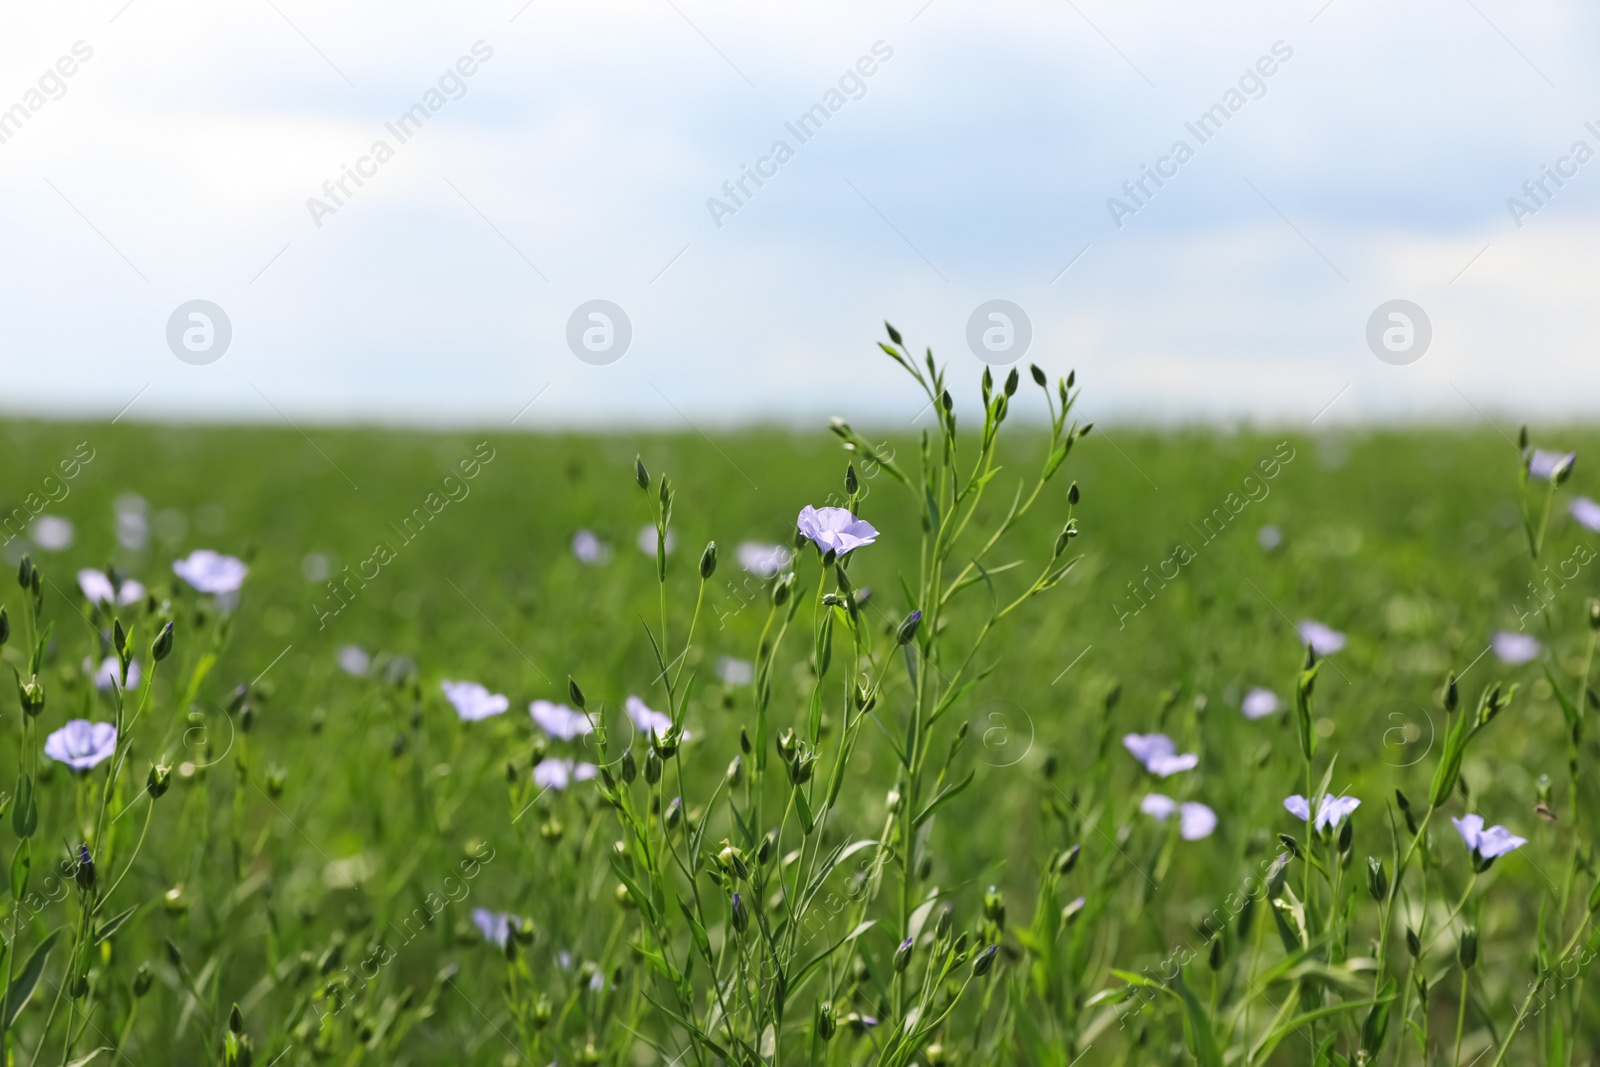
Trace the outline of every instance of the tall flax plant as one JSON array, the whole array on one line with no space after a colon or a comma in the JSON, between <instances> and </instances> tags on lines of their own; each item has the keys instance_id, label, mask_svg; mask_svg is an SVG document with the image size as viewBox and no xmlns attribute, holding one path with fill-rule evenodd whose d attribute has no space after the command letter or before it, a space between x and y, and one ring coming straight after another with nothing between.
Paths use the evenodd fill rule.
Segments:
<instances>
[{"instance_id":1,"label":"tall flax plant","mask_svg":"<svg viewBox=\"0 0 1600 1067\"><path fill-rule=\"evenodd\" d=\"M794 569L772 581L769 610L755 650L750 721L739 731L739 751L708 796L689 797L680 749L696 677L689 667L706 588L719 561L714 541L701 555L693 606L676 612L666 549L675 498L671 482L635 466L655 526L659 616L647 626L670 724L633 743L600 707L589 712L602 765L601 796L615 811L623 835L610 857L620 902L638 913L630 947L647 968L640 985L656 1023L634 1032L672 1062L749 1064L874 1062L901 1067L921 1052L933 1061L956 1037L976 1040L992 994L984 978L995 964L1000 931L992 905L970 930L958 931L946 893L928 885L933 818L975 780L961 755L967 730L956 709L998 665L980 658L999 622L1060 581L1076 560L1064 558L1076 527L1076 486L1057 500L1045 492L1086 427L1069 421L1076 396L1071 375L1052 386L1037 366L1029 372L1046 399L1050 436L1037 470L1016 487L998 521L988 525L979 513L1000 472L996 447L1021 379L1014 369L998 388L988 368L982 377L983 424L975 441L961 439L946 373L929 352L919 364L891 326L881 349L914 379L936 414L937 429L922 434L919 469L907 470L840 420L831 426L847 453L845 515L801 514ZM891 616L850 577L855 559L878 534L860 515L865 496L857 466L871 474L881 471L913 493L922 510L919 572L900 577L906 612ZM1046 500L1067 515L1047 559L1023 588L1001 575L1026 564L991 559L1006 536L1030 510ZM895 774L875 838L855 826L870 788L850 771L869 718L893 753ZM787 706L778 686L802 656L811 681ZM978 1006L960 1017L966 1030L948 1035L953 1014L974 981L984 986ZM950 615L962 595L986 605L975 623ZM845 541L814 528L820 519L847 524ZM569 696L582 709L586 698L574 681ZM836 874L846 882L843 896L828 887Z\"/></svg>"}]
</instances>

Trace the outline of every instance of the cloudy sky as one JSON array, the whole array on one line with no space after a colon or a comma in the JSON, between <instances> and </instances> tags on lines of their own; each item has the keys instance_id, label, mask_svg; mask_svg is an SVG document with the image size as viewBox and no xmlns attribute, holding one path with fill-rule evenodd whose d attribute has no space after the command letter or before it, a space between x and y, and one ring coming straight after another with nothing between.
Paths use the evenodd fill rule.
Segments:
<instances>
[{"instance_id":1,"label":"cloudy sky","mask_svg":"<svg viewBox=\"0 0 1600 1067\"><path fill-rule=\"evenodd\" d=\"M916 414L920 406L873 347L885 318L972 377L982 368L967 335L980 304L1008 300L1026 317L1008 336L1032 335L1024 360L1079 373L1090 415L1127 421L1242 420L1288 424L1577 417L1600 410L1600 362L1593 355L1600 203L1600 12L1590 5L1502 0L1115 2L599 0L471 0L451 6L375 0L85 0L76 4L8 5L0 20L0 409L29 414L256 421L698 426ZM1392 300L1409 301L1426 320L1387 318ZM626 317L587 318L597 299Z\"/></svg>"}]
</instances>

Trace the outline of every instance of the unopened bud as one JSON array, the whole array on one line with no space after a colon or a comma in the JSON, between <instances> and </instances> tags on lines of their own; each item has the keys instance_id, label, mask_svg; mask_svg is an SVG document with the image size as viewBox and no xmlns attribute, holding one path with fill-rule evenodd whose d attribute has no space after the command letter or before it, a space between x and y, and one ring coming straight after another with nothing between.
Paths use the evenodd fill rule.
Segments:
<instances>
[{"instance_id":1,"label":"unopened bud","mask_svg":"<svg viewBox=\"0 0 1600 1067\"><path fill-rule=\"evenodd\" d=\"M648 491L650 483L650 476L640 456L636 455L635 476L636 482L641 490Z\"/></svg>"},{"instance_id":2,"label":"unopened bud","mask_svg":"<svg viewBox=\"0 0 1600 1067\"><path fill-rule=\"evenodd\" d=\"M825 1003L819 1007L816 1022L816 1032L818 1037L825 1042L831 1040L836 1031L836 1024L831 1004Z\"/></svg>"},{"instance_id":3,"label":"unopened bud","mask_svg":"<svg viewBox=\"0 0 1600 1067\"><path fill-rule=\"evenodd\" d=\"M581 710L586 710L586 703L584 695L576 681L569 676L569 696L574 706Z\"/></svg>"},{"instance_id":4,"label":"unopened bud","mask_svg":"<svg viewBox=\"0 0 1600 1067\"><path fill-rule=\"evenodd\" d=\"M154 662L159 662L165 659L171 652L174 638L173 631L173 623L169 620L157 634L151 645L151 657Z\"/></svg>"},{"instance_id":5,"label":"unopened bud","mask_svg":"<svg viewBox=\"0 0 1600 1067\"><path fill-rule=\"evenodd\" d=\"M897 643L902 646L909 644L915 638L923 616L920 608L912 611L900 624L897 630Z\"/></svg>"},{"instance_id":6,"label":"unopened bud","mask_svg":"<svg viewBox=\"0 0 1600 1067\"><path fill-rule=\"evenodd\" d=\"M1055 869L1058 874L1064 876L1071 873L1080 858L1081 845L1075 845L1059 854L1055 862Z\"/></svg>"},{"instance_id":7,"label":"unopened bud","mask_svg":"<svg viewBox=\"0 0 1600 1067\"><path fill-rule=\"evenodd\" d=\"M914 940L908 936L897 948L893 957L893 966L896 973L902 972L909 966L914 950Z\"/></svg>"},{"instance_id":8,"label":"unopened bud","mask_svg":"<svg viewBox=\"0 0 1600 1067\"><path fill-rule=\"evenodd\" d=\"M972 973L974 977L982 977L988 973L992 967L995 956L998 951L998 945L990 945L975 957L972 963Z\"/></svg>"},{"instance_id":9,"label":"unopened bud","mask_svg":"<svg viewBox=\"0 0 1600 1067\"><path fill-rule=\"evenodd\" d=\"M1369 857L1368 882L1369 893L1374 901L1381 902L1387 898L1389 883L1388 877L1382 861L1375 857Z\"/></svg>"},{"instance_id":10,"label":"unopened bud","mask_svg":"<svg viewBox=\"0 0 1600 1067\"><path fill-rule=\"evenodd\" d=\"M1470 970L1475 966L1477 955L1479 934L1476 927L1470 927L1462 932L1459 944L1458 956L1463 969Z\"/></svg>"},{"instance_id":11,"label":"unopened bud","mask_svg":"<svg viewBox=\"0 0 1600 1067\"><path fill-rule=\"evenodd\" d=\"M739 893L735 891L732 896L730 908L731 922L736 933L742 934L747 930L749 923L748 911Z\"/></svg>"},{"instance_id":12,"label":"unopened bud","mask_svg":"<svg viewBox=\"0 0 1600 1067\"><path fill-rule=\"evenodd\" d=\"M709 580L715 572L717 564L717 552L715 540L707 544L700 560L699 569L701 580Z\"/></svg>"}]
</instances>

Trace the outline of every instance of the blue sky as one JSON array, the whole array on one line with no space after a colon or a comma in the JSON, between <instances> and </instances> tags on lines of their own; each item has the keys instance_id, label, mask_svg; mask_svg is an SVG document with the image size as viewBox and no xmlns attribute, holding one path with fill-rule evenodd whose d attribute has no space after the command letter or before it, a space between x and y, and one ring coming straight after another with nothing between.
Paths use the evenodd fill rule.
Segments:
<instances>
[{"instance_id":1,"label":"blue sky","mask_svg":"<svg viewBox=\"0 0 1600 1067\"><path fill-rule=\"evenodd\" d=\"M1579 139L1600 152L1595 10L1573 3L1529 6L1494 0L1167 3L808 2L740 5L712 0L428 4L248 0L224 7L177 0L94 0L9 13L0 40L0 109L25 108L0 150L0 282L4 295L0 409L31 415L328 423L721 426L767 420L914 418L920 406L873 347L885 318L974 378L982 366L965 341L973 309L997 297L1021 306L1033 326L1028 358L1055 372L1078 368L1088 413L1103 420L1283 423L1578 418L1600 409L1600 362L1592 358L1600 161L1560 163ZM1364 338L1373 309L1398 297L1421 306L1433 326L1428 352L1403 367L1379 361ZM594 298L620 305L633 327L629 351L607 366L579 361L565 341L572 312ZM179 361L166 343L168 317L194 298L221 306L233 327L230 349L207 366ZM1106 203L1182 139L1195 153L1119 227ZM795 153L719 227L706 203L783 139ZM805 144L785 129L876 49L874 71ZM472 74L447 77L448 100L403 145L386 129L478 45ZM1204 145L1185 129L1277 48L1247 100ZM394 152L329 215L307 206L382 138ZM1570 173L1517 221L1506 203L1549 164Z\"/></svg>"}]
</instances>

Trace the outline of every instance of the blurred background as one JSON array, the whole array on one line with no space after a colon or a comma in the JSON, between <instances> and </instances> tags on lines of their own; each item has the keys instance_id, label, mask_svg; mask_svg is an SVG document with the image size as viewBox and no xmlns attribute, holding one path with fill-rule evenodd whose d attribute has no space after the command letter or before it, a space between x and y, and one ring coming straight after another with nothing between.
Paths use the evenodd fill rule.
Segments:
<instances>
[{"instance_id":1,"label":"blurred background","mask_svg":"<svg viewBox=\"0 0 1600 1067\"><path fill-rule=\"evenodd\" d=\"M440 6L409 2L94 0L10 8L0 43L1 411L28 416L310 424L697 429L774 422L809 426L828 414L916 419L921 405L871 347L884 319L974 374L985 359L1079 370L1090 419L1307 426L1376 422L1576 419L1600 406L1600 367L1590 356L1600 129L1593 6L1480 0L1146 3L974 4L960 0L734 4L711 0L587 3L511 0Z\"/></svg>"}]
</instances>

